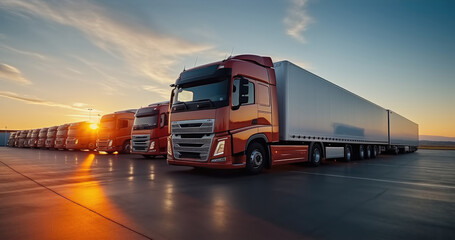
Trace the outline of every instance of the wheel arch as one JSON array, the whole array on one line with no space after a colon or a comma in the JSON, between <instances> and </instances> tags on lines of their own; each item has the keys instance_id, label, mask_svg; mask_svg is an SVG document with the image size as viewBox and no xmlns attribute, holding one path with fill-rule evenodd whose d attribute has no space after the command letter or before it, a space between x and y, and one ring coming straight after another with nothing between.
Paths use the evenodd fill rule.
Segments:
<instances>
[{"instance_id":1,"label":"wheel arch","mask_svg":"<svg viewBox=\"0 0 455 240\"><path fill-rule=\"evenodd\" d=\"M265 134L261 133L260 133L250 136L246 143L245 148L244 154L246 154L248 148L251 143L256 142L257 142L263 146L266 151L267 156L267 160L265 166L267 169L271 168L271 154L269 145L267 143L269 142Z\"/></svg>"}]
</instances>

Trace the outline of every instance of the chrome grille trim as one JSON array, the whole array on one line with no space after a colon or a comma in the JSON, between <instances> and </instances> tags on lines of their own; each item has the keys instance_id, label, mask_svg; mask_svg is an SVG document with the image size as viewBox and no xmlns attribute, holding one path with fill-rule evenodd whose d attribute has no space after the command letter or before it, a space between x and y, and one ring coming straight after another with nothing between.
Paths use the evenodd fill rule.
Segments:
<instances>
[{"instance_id":1,"label":"chrome grille trim","mask_svg":"<svg viewBox=\"0 0 455 240\"><path fill-rule=\"evenodd\" d=\"M172 148L175 159L179 160L182 159L191 159L191 160L204 162L208 160L212 143L215 135L214 133L215 119L199 119L197 120L176 121L171 123ZM192 135L190 136L184 136L186 135ZM196 135L201 137L194 136Z\"/></svg>"},{"instance_id":2,"label":"chrome grille trim","mask_svg":"<svg viewBox=\"0 0 455 240\"><path fill-rule=\"evenodd\" d=\"M147 152L150 142L150 135L132 135L132 152Z\"/></svg>"}]
</instances>

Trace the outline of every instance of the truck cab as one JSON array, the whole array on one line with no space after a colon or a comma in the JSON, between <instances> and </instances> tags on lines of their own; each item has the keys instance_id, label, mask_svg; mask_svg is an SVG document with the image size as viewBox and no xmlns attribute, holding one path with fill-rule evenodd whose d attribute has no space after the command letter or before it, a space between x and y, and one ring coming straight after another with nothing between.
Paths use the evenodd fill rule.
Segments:
<instances>
[{"instance_id":1,"label":"truck cab","mask_svg":"<svg viewBox=\"0 0 455 240\"><path fill-rule=\"evenodd\" d=\"M27 136L30 130L21 130L17 140L17 147L24 148L22 147L26 147Z\"/></svg>"},{"instance_id":2,"label":"truck cab","mask_svg":"<svg viewBox=\"0 0 455 240\"><path fill-rule=\"evenodd\" d=\"M14 143L17 132L12 132L9 137L8 139L7 146L12 147L14 147Z\"/></svg>"},{"instance_id":3,"label":"truck cab","mask_svg":"<svg viewBox=\"0 0 455 240\"><path fill-rule=\"evenodd\" d=\"M49 128L46 136L45 145L44 147L47 148L54 148L55 144L56 137L57 133L58 126L54 126Z\"/></svg>"},{"instance_id":4,"label":"truck cab","mask_svg":"<svg viewBox=\"0 0 455 240\"><path fill-rule=\"evenodd\" d=\"M45 147L45 143L47 138L48 129L50 128L43 128L39 131L38 138L37 147L39 148L43 148Z\"/></svg>"},{"instance_id":5,"label":"truck cab","mask_svg":"<svg viewBox=\"0 0 455 240\"><path fill-rule=\"evenodd\" d=\"M98 135L98 138L96 143L98 151L103 151L109 153L117 152L126 153L130 153L131 130L133 125L136 109L132 109L130 110L121 111L110 114L103 115L100 120Z\"/></svg>"},{"instance_id":6,"label":"truck cab","mask_svg":"<svg viewBox=\"0 0 455 240\"><path fill-rule=\"evenodd\" d=\"M271 58L251 55L241 55L218 62L202 66L182 72L173 87L171 98L170 128L171 132L168 145L168 164L215 168L252 168L247 163L245 155L249 145L254 144L263 146L263 154L268 154L266 144L279 141L278 130L278 115L275 109L277 105L276 99L269 96L276 96L275 75ZM264 166L269 167L271 162L267 162Z\"/></svg>"},{"instance_id":7,"label":"truck cab","mask_svg":"<svg viewBox=\"0 0 455 240\"><path fill-rule=\"evenodd\" d=\"M83 122L79 122L70 124L68 131L68 135L66 141L66 149L71 150L88 150L92 151L96 149L96 145L98 126L96 123L85 121Z\"/></svg>"},{"instance_id":8,"label":"truck cab","mask_svg":"<svg viewBox=\"0 0 455 240\"><path fill-rule=\"evenodd\" d=\"M33 148L37 147L39 137L39 133L41 129L35 129L31 131L30 137L28 143L27 147Z\"/></svg>"},{"instance_id":9,"label":"truck cab","mask_svg":"<svg viewBox=\"0 0 455 240\"><path fill-rule=\"evenodd\" d=\"M55 140L54 147L56 149L66 149L66 142L68 135L68 129L70 124L65 124L58 126Z\"/></svg>"},{"instance_id":10,"label":"truck cab","mask_svg":"<svg viewBox=\"0 0 455 240\"><path fill-rule=\"evenodd\" d=\"M150 104L149 106L138 109L136 113L133 128L131 133L132 143L131 154L140 154L145 157L166 156L167 150L167 138L169 135L168 122L169 106L169 102L159 102L161 103Z\"/></svg>"}]
</instances>

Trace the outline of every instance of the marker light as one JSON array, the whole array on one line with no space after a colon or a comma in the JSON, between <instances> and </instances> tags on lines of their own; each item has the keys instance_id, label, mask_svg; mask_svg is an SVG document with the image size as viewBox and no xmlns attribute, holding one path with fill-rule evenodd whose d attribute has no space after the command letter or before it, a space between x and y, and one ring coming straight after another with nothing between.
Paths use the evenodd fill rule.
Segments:
<instances>
[{"instance_id":1,"label":"marker light","mask_svg":"<svg viewBox=\"0 0 455 240\"><path fill-rule=\"evenodd\" d=\"M167 139L167 152L169 156L172 156L172 147L170 137L170 135Z\"/></svg>"},{"instance_id":2,"label":"marker light","mask_svg":"<svg viewBox=\"0 0 455 240\"><path fill-rule=\"evenodd\" d=\"M108 146L111 147L113 143L113 140L108 140Z\"/></svg>"},{"instance_id":3,"label":"marker light","mask_svg":"<svg viewBox=\"0 0 455 240\"><path fill-rule=\"evenodd\" d=\"M149 150L153 150L155 147L155 141L152 141L150 144Z\"/></svg>"},{"instance_id":4,"label":"marker light","mask_svg":"<svg viewBox=\"0 0 455 240\"><path fill-rule=\"evenodd\" d=\"M217 145L214 153L213 156L216 156L224 154L225 142L225 140L221 140L223 141L219 141Z\"/></svg>"},{"instance_id":5,"label":"marker light","mask_svg":"<svg viewBox=\"0 0 455 240\"><path fill-rule=\"evenodd\" d=\"M98 129L98 125L95 123L94 123L89 126L90 128L90 129L94 130Z\"/></svg>"},{"instance_id":6,"label":"marker light","mask_svg":"<svg viewBox=\"0 0 455 240\"><path fill-rule=\"evenodd\" d=\"M77 146L78 142L78 139L75 139L75 143Z\"/></svg>"}]
</instances>

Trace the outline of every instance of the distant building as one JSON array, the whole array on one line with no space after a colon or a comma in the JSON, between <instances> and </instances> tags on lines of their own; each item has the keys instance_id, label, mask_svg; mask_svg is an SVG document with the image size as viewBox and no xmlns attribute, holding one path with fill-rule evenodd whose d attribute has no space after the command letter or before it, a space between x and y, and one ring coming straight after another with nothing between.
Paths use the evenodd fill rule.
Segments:
<instances>
[{"instance_id":1,"label":"distant building","mask_svg":"<svg viewBox=\"0 0 455 240\"><path fill-rule=\"evenodd\" d=\"M8 141L10 134L17 131L18 130L0 130L0 146L7 146Z\"/></svg>"}]
</instances>

